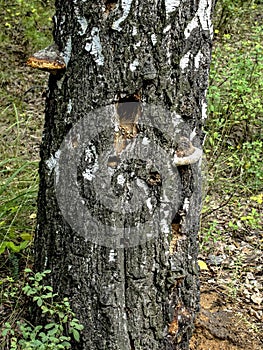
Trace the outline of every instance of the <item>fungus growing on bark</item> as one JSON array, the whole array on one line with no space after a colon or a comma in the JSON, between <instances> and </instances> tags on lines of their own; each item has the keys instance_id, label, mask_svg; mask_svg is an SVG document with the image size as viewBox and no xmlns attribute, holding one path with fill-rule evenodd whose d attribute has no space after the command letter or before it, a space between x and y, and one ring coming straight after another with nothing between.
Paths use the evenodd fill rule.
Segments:
<instances>
[{"instance_id":1,"label":"fungus growing on bark","mask_svg":"<svg viewBox=\"0 0 263 350\"><path fill-rule=\"evenodd\" d=\"M196 163L201 157L202 155L202 150L195 147L194 147L189 139L185 137L180 137L178 141L178 143L176 153L173 160L173 164L176 166L188 165Z\"/></svg>"},{"instance_id":2,"label":"fungus growing on bark","mask_svg":"<svg viewBox=\"0 0 263 350\"><path fill-rule=\"evenodd\" d=\"M66 66L65 62L58 49L57 45L54 44L49 46L48 47L37 52L28 58L27 63L28 66L50 72L55 73L59 70L63 70L67 67Z\"/></svg>"}]
</instances>

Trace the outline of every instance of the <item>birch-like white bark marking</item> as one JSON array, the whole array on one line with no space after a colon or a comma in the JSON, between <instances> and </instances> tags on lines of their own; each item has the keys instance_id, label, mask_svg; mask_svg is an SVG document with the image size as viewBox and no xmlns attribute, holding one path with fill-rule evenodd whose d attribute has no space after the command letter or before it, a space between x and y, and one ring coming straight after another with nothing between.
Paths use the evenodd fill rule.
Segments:
<instances>
[{"instance_id":1,"label":"birch-like white bark marking","mask_svg":"<svg viewBox=\"0 0 263 350\"><path fill-rule=\"evenodd\" d=\"M66 65L67 66L69 62L71 57L72 45L72 40L70 35L68 39L67 38L66 46L65 46L63 51L61 52L63 53L61 53Z\"/></svg>"},{"instance_id":2,"label":"birch-like white bark marking","mask_svg":"<svg viewBox=\"0 0 263 350\"><path fill-rule=\"evenodd\" d=\"M187 67L189 63L190 59L191 52L189 50L181 59L179 64L182 71L183 73L184 71Z\"/></svg>"},{"instance_id":3,"label":"birch-like white bark marking","mask_svg":"<svg viewBox=\"0 0 263 350\"><path fill-rule=\"evenodd\" d=\"M127 18L131 7L132 1L133 0L122 0L122 4L123 14L121 18L120 18L112 24L112 29L119 31L123 30L122 29L120 26L121 23Z\"/></svg>"},{"instance_id":4,"label":"birch-like white bark marking","mask_svg":"<svg viewBox=\"0 0 263 350\"><path fill-rule=\"evenodd\" d=\"M195 57L194 59L195 69L198 69L200 65L200 63L203 57L203 55L201 51L199 51Z\"/></svg>"},{"instance_id":5,"label":"birch-like white bark marking","mask_svg":"<svg viewBox=\"0 0 263 350\"><path fill-rule=\"evenodd\" d=\"M80 35L84 35L86 32L88 24L86 19L83 17L78 17L77 20L80 25L81 29L79 32Z\"/></svg>"},{"instance_id":6,"label":"birch-like white bark marking","mask_svg":"<svg viewBox=\"0 0 263 350\"><path fill-rule=\"evenodd\" d=\"M198 9L195 15L191 21L189 23L186 28L184 32L186 39L190 36L193 29L197 28L199 24L199 20L200 21L202 29L205 31L210 31L210 34L212 38L213 32L213 28L211 20L212 2L211 0L200 0Z\"/></svg>"},{"instance_id":7,"label":"birch-like white bark marking","mask_svg":"<svg viewBox=\"0 0 263 350\"><path fill-rule=\"evenodd\" d=\"M175 9L179 6L181 1L179 0L165 0L165 4L166 12L167 15L172 12L176 10Z\"/></svg>"},{"instance_id":8,"label":"birch-like white bark marking","mask_svg":"<svg viewBox=\"0 0 263 350\"><path fill-rule=\"evenodd\" d=\"M207 117L207 104L205 100L205 98L202 102L202 120L205 120Z\"/></svg>"},{"instance_id":9,"label":"birch-like white bark marking","mask_svg":"<svg viewBox=\"0 0 263 350\"><path fill-rule=\"evenodd\" d=\"M136 58L132 63L130 63L129 67L132 72L136 70L137 68L138 65L139 67L139 62Z\"/></svg>"},{"instance_id":10,"label":"birch-like white bark marking","mask_svg":"<svg viewBox=\"0 0 263 350\"><path fill-rule=\"evenodd\" d=\"M92 37L88 38L92 40L91 43L87 43L85 46L85 50L89 52L90 52L90 54L94 56L94 58L95 62L99 65L103 65L104 63L104 57L102 53L102 48L99 35L99 28L95 27L93 27L91 31L91 36Z\"/></svg>"},{"instance_id":11,"label":"birch-like white bark marking","mask_svg":"<svg viewBox=\"0 0 263 350\"><path fill-rule=\"evenodd\" d=\"M157 42L157 38L155 33L151 34L151 40L153 45L155 46Z\"/></svg>"}]
</instances>

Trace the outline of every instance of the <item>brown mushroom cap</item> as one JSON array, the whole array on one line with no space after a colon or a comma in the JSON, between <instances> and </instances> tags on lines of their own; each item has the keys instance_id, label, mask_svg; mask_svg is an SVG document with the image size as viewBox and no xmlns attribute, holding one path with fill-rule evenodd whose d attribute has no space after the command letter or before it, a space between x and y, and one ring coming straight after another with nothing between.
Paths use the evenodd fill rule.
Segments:
<instances>
[{"instance_id":1,"label":"brown mushroom cap","mask_svg":"<svg viewBox=\"0 0 263 350\"><path fill-rule=\"evenodd\" d=\"M59 70L62 70L66 68L66 66L65 62L63 58L60 54L56 45L54 44L55 45L51 45L44 49L37 52L28 58L27 63L30 67L36 68L47 71L52 72Z\"/></svg>"}]
</instances>

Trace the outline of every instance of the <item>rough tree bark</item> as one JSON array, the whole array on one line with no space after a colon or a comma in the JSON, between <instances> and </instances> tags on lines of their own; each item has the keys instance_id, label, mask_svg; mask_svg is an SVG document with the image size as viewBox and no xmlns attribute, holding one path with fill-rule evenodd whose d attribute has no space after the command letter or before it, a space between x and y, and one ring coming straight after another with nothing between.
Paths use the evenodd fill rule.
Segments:
<instances>
[{"instance_id":1,"label":"rough tree bark","mask_svg":"<svg viewBox=\"0 0 263 350\"><path fill-rule=\"evenodd\" d=\"M38 207L38 222L35 240L35 265L37 270L52 269L51 282L58 295L69 297L73 308L84 327L80 344L74 344L74 349L140 350L187 349L199 303L199 286L197 256L197 237L201 199L201 160L187 161L194 151L189 141L197 148L202 148L202 125L206 115L206 93L211 52L212 27L211 22L212 0L171 0L149 1L131 0L107 1L76 0L72 1L56 0L54 39L66 64L66 69L50 75L43 140L41 149L40 184ZM95 216L100 216L99 221L90 222L80 216L73 186L79 189L84 207ZM143 157L139 151L137 159L129 149L136 147L141 151L147 143L153 152ZM109 178L113 193L113 201L99 206L110 190L103 185ZM112 210L115 200L121 200L122 205ZM132 212L124 208L134 199ZM141 202L140 192L144 194L145 204ZM93 185L97 177L101 185ZM178 158L187 160L178 165ZM76 169L67 175L70 167ZM86 227L84 234L81 225Z\"/></svg>"}]
</instances>

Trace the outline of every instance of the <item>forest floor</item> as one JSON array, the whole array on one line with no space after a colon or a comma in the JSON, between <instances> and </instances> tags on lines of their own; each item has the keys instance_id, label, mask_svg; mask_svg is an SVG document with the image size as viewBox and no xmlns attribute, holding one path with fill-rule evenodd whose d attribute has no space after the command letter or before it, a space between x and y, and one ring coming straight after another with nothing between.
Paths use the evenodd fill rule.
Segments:
<instances>
[{"instance_id":1,"label":"forest floor","mask_svg":"<svg viewBox=\"0 0 263 350\"><path fill-rule=\"evenodd\" d=\"M201 271L201 309L196 321L196 328L191 343L190 350L230 350L239 349L256 350L263 349L263 290L262 286L263 278L262 274L263 268L263 253L262 249L263 237L262 229L252 229L240 223L234 235L229 229L228 222L236 216L240 217L240 201L243 208L248 207L248 201L237 197L222 208L213 212L209 218L204 218L203 225L208 225L212 215L216 218L217 226L220 233L220 240L210 240L207 251L201 249L199 254ZM258 208L262 216L262 209L259 203Z\"/></svg>"},{"instance_id":2,"label":"forest floor","mask_svg":"<svg viewBox=\"0 0 263 350\"><path fill-rule=\"evenodd\" d=\"M199 258L201 285L201 310L196 322L196 327L190 346L190 350L230 350L235 349L258 350L263 349L263 291L262 282L263 260L262 247L263 243L262 220L262 193L256 196L248 198L238 193L232 196L219 194L209 189L209 203L205 202L200 239L200 251ZM0 62L2 69L0 80L0 137L4 144L1 148L1 152L5 147L4 156L11 159L14 155L19 158L37 162L39 158L39 148L44 120L44 103L48 78L48 74L33 70L25 65L26 58L28 54L22 45L10 43L1 43L1 53ZM34 198L31 210L25 214L31 235L34 231L35 219L34 212L36 205ZM4 264L10 266L8 254L1 254L1 272ZM8 172L10 163L3 165ZM0 306L0 315L5 312Z\"/></svg>"}]
</instances>

